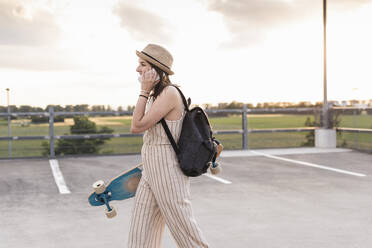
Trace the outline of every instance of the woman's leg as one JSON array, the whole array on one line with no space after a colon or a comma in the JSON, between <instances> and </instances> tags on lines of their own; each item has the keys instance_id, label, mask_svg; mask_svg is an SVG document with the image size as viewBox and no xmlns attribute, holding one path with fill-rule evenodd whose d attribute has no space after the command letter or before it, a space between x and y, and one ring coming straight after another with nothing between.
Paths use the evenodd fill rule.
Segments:
<instances>
[{"instance_id":1,"label":"woman's leg","mask_svg":"<svg viewBox=\"0 0 372 248\"><path fill-rule=\"evenodd\" d=\"M209 247L194 217L190 200L190 185L189 178L183 175L178 165L171 156L166 156L169 154L163 154L163 156L157 156L157 164L159 164L154 173L155 177L151 177L149 182L151 183L153 192L161 212L166 223L178 246L179 247L186 248Z\"/></svg>"},{"instance_id":2,"label":"woman's leg","mask_svg":"<svg viewBox=\"0 0 372 248\"><path fill-rule=\"evenodd\" d=\"M159 208L156 208L155 212L154 210L154 215L150 218L149 225L149 230L150 230L146 238L145 246L143 247L154 248L160 248L162 243L163 234L164 232L165 222Z\"/></svg>"},{"instance_id":3,"label":"woman's leg","mask_svg":"<svg viewBox=\"0 0 372 248\"><path fill-rule=\"evenodd\" d=\"M130 227L128 242L128 248L156 248L161 247L162 238L164 230L165 223L162 216L150 187L147 182L142 178L137 189Z\"/></svg>"},{"instance_id":4,"label":"woman's leg","mask_svg":"<svg viewBox=\"0 0 372 248\"><path fill-rule=\"evenodd\" d=\"M197 248L201 247L205 248L209 247L193 215L192 210L191 204L186 200L183 202L175 202L172 200L168 201L168 202L160 204L160 208L165 220L168 227L178 246L184 248Z\"/></svg>"}]
</instances>

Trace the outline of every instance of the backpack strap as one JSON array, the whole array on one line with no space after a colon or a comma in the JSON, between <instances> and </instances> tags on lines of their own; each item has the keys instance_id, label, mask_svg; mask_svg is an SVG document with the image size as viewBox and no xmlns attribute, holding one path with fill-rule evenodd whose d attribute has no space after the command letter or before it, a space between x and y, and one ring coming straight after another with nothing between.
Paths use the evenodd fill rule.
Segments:
<instances>
[{"instance_id":1,"label":"backpack strap","mask_svg":"<svg viewBox=\"0 0 372 248\"><path fill-rule=\"evenodd\" d=\"M186 110L189 111L189 106L191 102L191 100L189 97L188 102L182 92L177 86L173 85L170 85L176 88L180 94L184 105Z\"/></svg>"},{"instance_id":2,"label":"backpack strap","mask_svg":"<svg viewBox=\"0 0 372 248\"><path fill-rule=\"evenodd\" d=\"M173 137L172 136L172 135L167 124L166 123L165 119L163 117L161 120L161 123L165 131L172 146L177 156L179 155L180 151Z\"/></svg>"},{"instance_id":3,"label":"backpack strap","mask_svg":"<svg viewBox=\"0 0 372 248\"><path fill-rule=\"evenodd\" d=\"M172 146L177 156L179 155L180 151L174 139L164 118L163 117L160 121L165 131ZM180 94L184 105L187 112L189 111L189 106L191 102L190 97L188 102L182 92L177 86L173 85L170 85L176 88Z\"/></svg>"}]
</instances>

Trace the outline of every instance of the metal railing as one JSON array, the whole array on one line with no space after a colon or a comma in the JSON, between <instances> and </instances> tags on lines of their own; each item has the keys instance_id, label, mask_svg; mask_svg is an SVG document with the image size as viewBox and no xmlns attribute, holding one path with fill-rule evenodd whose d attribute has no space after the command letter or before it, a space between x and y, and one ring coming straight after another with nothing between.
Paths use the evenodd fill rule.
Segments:
<instances>
[{"instance_id":1,"label":"metal railing","mask_svg":"<svg viewBox=\"0 0 372 248\"><path fill-rule=\"evenodd\" d=\"M342 143L344 147L350 148L361 151L372 153L372 107L334 107L333 109L341 116L343 120L343 126L335 128L339 133L343 135Z\"/></svg>"},{"instance_id":2,"label":"metal railing","mask_svg":"<svg viewBox=\"0 0 372 248\"><path fill-rule=\"evenodd\" d=\"M67 140L80 139L85 139L85 140L101 138L118 138L139 137L143 134L120 133L110 134L96 134L62 135L55 135L55 125L54 118L58 116L131 116L133 112L131 111L123 111L119 112L115 111L107 112L54 112L53 107L49 107L49 112L37 112L31 113L27 112L23 113L0 113L0 117L8 117L8 120L12 117L21 117L40 116L49 117L49 135L45 135L31 136L27 135L23 136L0 136L0 141L8 141L9 145L8 158L12 158L11 142L17 140L49 140L49 157L55 157L55 141L61 139ZM288 128L252 129L248 129L248 120L247 116L251 114L304 114L313 115L316 113L321 113L321 108L275 108L249 109L244 105L242 109L206 109L205 111L211 116L218 114L238 114L242 116L242 129L238 130L214 130L214 135L230 135L237 134L241 135L242 141L241 149L248 149L249 134L262 133L288 133L309 132L314 131L314 127ZM343 127L338 127L337 130L342 133L365 134L372 135L372 120L371 122L371 129L367 128ZM357 136L354 135L354 148L358 149L360 146L355 144ZM335 108L334 110L340 111L345 110L349 110L349 108ZM372 108L364 108L363 111L372 110ZM8 122L8 129L10 129L10 120Z\"/></svg>"}]
</instances>

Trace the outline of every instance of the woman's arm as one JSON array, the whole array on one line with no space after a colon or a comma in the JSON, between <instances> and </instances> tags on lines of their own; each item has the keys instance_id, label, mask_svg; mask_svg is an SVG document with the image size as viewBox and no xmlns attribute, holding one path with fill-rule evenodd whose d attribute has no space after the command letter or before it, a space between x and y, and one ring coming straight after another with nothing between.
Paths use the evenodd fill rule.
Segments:
<instances>
[{"instance_id":1,"label":"woman's arm","mask_svg":"<svg viewBox=\"0 0 372 248\"><path fill-rule=\"evenodd\" d=\"M167 86L158 97L157 97L149 111L145 115L145 109L147 100L145 97L139 96L136 106L133 113L133 117L131 127L131 133L140 133L145 131L156 124L158 122L170 112L175 108L178 103L178 94L177 90L173 87Z\"/></svg>"}]
</instances>

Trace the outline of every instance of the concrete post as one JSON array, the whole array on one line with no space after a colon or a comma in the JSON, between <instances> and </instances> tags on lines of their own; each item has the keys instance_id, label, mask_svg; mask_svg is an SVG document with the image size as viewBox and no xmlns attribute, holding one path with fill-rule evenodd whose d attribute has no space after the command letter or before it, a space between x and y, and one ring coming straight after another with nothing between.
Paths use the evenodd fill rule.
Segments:
<instances>
[{"instance_id":1,"label":"concrete post","mask_svg":"<svg viewBox=\"0 0 372 248\"><path fill-rule=\"evenodd\" d=\"M337 142L336 134L336 130L334 129L325 129L319 128L321 129L315 129L315 147L322 148L336 148Z\"/></svg>"}]
</instances>

